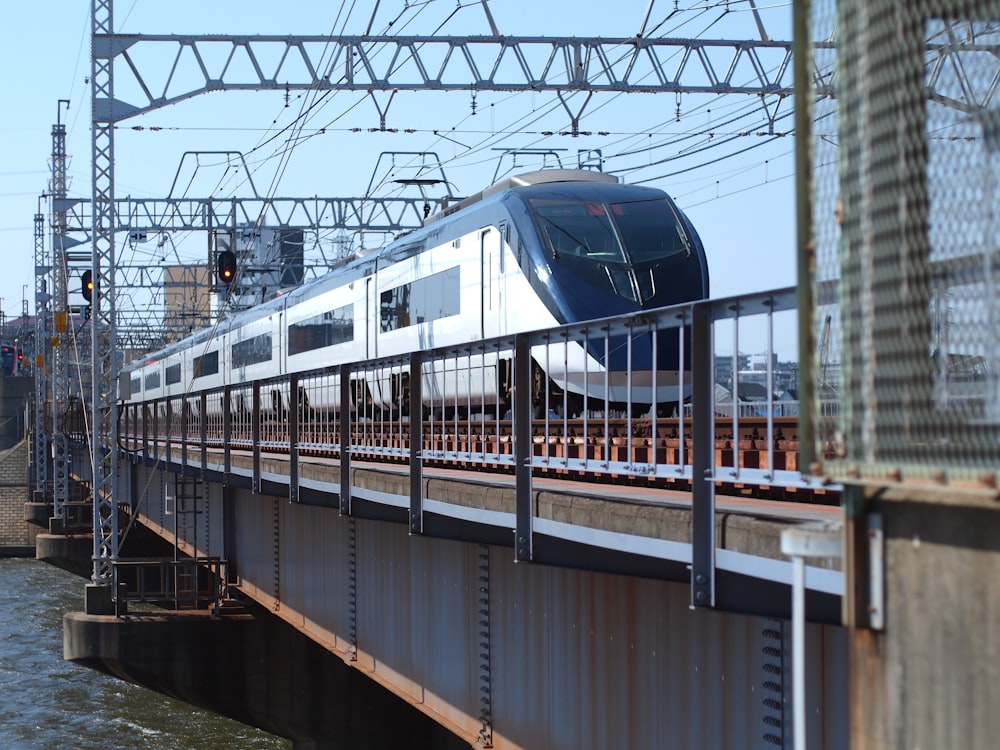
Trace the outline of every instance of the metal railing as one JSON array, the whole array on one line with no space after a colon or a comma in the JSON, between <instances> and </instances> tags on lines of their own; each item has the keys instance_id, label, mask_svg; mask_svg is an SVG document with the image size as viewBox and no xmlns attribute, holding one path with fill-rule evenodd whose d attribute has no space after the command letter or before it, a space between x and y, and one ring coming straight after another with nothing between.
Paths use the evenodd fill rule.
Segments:
<instances>
[{"instance_id":1,"label":"metal railing","mask_svg":"<svg viewBox=\"0 0 1000 750\"><path fill-rule=\"evenodd\" d=\"M216 445L228 454L235 450L313 455L433 460L477 468L515 469L519 435L529 467L540 471L693 481L692 445L698 432L709 441L715 480L767 486L815 487L817 480L799 470L794 419L798 404L778 400L773 383L775 316L795 313L794 288L729 299L697 302L642 313L327 368L124 406L122 436L127 448L144 450L153 457L165 455L169 446L179 447L186 462L198 459L192 452ZM750 403L740 402L739 383L725 400L713 390L717 357L740 357L740 329L754 319L766 334L764 398ZM717 352L722 324L731 329L732 353ZM701 363L691 357L697 339L704 341L710 355ZM716 423L721 417L731 426L723 442L716 444ZM694 384L707 384L707 404L696 403ZM670 367L648 367L650 361L670 361ZM706 320L702 327L694 323L697 314ZM698 408L708 421L698 425ZM519 420L518 403L525 409Z\"/></svg>"},{"instance_id":2,"label":"metal railing","mask_svg":"<svg viewBox=\"0 0 1000 750\"><path fill-rule=\"evenodd\" d=\"M715 484L828 492L841 489L798 468L796 421L777 416L774 376L775 328L794 327L796 291L792 288L728 299L701 301L629 315L297 373L122 407L122 448L141 453L146 460L165 460L230 475L237 463L256 494L263 490L263 458L269 450L286 454L289 500L300 502L300 469L304 455L332 457L340 473L326 486L339 497L339 512L352 514L352 461L387 460L408 464L410 493L390 499L395 506L407 504L410 533L423 534L426 499L423 492L424 465L444 462L456 468L514 473L514 502L486 522L513 527L516 561L532 560L536 528L554 528L533 501L532 477L540 475L580 479L599 475L649 486L681 486L691 492L690 547L686 553L672 547L651 554L680 555L690 564L693 606L715 606ZM721 418L729 433L717 436L720 411L715 386L716 358L730 356L736 373L743 343L752 327L766 344L765 395L752 418L735 409ZM660 541L637 530L629 532L646 543ZM732 343L730 353L718 349L726 339Z\"/></svg>"}]
</instances>

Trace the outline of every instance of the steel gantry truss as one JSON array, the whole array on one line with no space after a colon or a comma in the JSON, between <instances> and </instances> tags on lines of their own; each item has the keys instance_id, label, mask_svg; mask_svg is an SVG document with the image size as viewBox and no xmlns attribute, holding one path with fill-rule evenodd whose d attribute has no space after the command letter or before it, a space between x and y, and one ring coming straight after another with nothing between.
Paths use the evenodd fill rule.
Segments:
<instances>
[{"instance_id":1,"label":"steel gantry truss","mask_svg":"<svg viewBox=\"0 0 1000 750\"><path fill-rule=\"evenodd\" d=\"M411 197L317 197L304 198L282 197L218 198L125 198L116 200L113 218L114 231L185 231L252 226L256 229L279 229L296 228L358 230L378 232L395 232L420 226L423 218L424 199ZM88 201L72 200L64 202L68 232L87 232L93 227Z\"/></svg>"},{"instance_id":2,"label":"steel gantry truss","mask_svg":"<svg viewBox=\"0 0 1000 750\"><path fill-rule=\"evenodd\" d=\"M405 91L517 91L740 94L787 96L792 95L791 42L742 40L738 41L633 37L617 38L485 36L201 36L109 34L94 48L110 58L120 56L124 62L125 84L143 100L132 103L110 100L101 115L127 117L211 91L226 90ZM132 49L155 44L160 52L173 47L172 72L156 91L140 73ZM180 73L197 81L194 85L179 80Z\"/></svg>"},{"instance_id":3,"label":"steel gantry truss","mask_svg":"<svg viewBox=\"0 0 1000 750\"><path fill-rule=\"evenodd\" d=\"M357 232L395 233L420 227L429 203L424 198L404 197L336 198L330 197L288 198L259 196L246 198L125 198L115 200L114 232L125 232L136 236L151 233L230 230L252 226L256 231L299 229ZM149 326L149 304L129 307L118 300L115 340L118 351L151 350L165 345L171 332L165 328L158 330ZM82 239L64 237L63 243L79 243L86 240L92 229L91 204L90 200L63 198L51 202L60 209L62 231L69 235L78 234ZM116 262L116 290L125 288L160 289L163 283L161 267L154 265ZM92 264L90 252L67 254L70 267ZM306 273L327 267L337 259L322 258L312 266L306 265Z\"/></svg>"}]
</instances>

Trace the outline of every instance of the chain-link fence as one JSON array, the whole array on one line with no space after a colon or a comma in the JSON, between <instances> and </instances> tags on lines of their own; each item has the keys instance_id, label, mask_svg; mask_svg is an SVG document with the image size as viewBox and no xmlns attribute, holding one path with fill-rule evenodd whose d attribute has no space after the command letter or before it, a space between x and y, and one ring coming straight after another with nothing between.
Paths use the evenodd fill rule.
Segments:
<instances>
[{"instance_id":1,"label":"chain-link fence","mask_svg":"<svg viewBox=\"0 0 1000 750\"><path fill-rule=\"evenodd\" d=\"M1000 202L1000 1L961 2L957 0L821 0L810 8L812 136L811 190L815 260L814 315L816 404L838 398L842 407L834 417L813 411L825 471L834 475L898 481L976 482L994 485L1000 460Z\"/></svg>"}]
</instances>

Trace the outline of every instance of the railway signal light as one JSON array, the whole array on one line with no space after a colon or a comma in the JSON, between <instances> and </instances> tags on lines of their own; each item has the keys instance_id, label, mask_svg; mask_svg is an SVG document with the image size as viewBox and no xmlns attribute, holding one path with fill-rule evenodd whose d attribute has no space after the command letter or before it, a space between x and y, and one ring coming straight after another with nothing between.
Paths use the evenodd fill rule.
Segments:
<instances>
[{"instance_id":1,"label":"railway signal light","mask_svg":"<svg viewBox=\"0 0 1000 750\"><path fill-rule=\"evenodd\" d=\"M94 286L92 274L92 270L85 270L81 277L81 291L84 298L88 303L92 301Z\"/></svg>"},{"instance_id":2,"label":"railway signal light","mask_svg":"<svg viewBox=\"0 0 1000 750\"><path fill-rule=\"evenodd\" d=\"M217 271L219 280L227 286L231 285L236 281L237 265L237 258L234 252L227 250L217 253Z\"/></svg>"}]
</instances>

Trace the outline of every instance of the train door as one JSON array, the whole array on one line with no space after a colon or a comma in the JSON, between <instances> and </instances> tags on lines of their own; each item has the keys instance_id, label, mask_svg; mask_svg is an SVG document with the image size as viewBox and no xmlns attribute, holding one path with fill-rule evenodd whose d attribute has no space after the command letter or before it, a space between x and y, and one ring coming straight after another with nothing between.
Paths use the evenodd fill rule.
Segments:
<instances>
[{"instance_id":1,"label":"train door","mask_svg":"<svg viewBox=\"0 0 1000 750\"><path fill-rule=\"evenodd\" d=\"M501 224L499 228L488 227L480 231L479 238L482 262L482 336L487 338L503 334L506 327L503 322L502 294L503 272L503 244L502 239L507 225Z\"/></svg>"},{"instance_id":2,"label":"train door","mask_svg":"<svg viewBox=\"0 0 1000 750\"><path fill-rule=\"evenodd\" d=\"M368 275L365 279L364 291L365 301L364 305L365 313L364 326L365 330L364 347L362 359L370 359L378 356L376 348L377 334L379 323L379 314L376 278Z\"/></svg>"},{"instance_id":3,"label":"train door","mask_svg":"<svg viewBox=\"0 0 1000 750\"><path fill-rule=\"evenodd\" d=\"M286 350L284 346L285 320L285 310L283 309L277 313L277 324L273 330L273 336L272 349L273 355L277 361L277 367L280 374L287 374Z\"/></svg>"}]
</instances>

